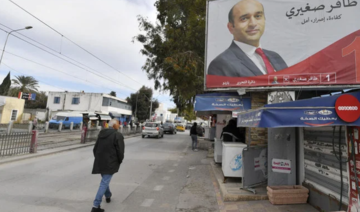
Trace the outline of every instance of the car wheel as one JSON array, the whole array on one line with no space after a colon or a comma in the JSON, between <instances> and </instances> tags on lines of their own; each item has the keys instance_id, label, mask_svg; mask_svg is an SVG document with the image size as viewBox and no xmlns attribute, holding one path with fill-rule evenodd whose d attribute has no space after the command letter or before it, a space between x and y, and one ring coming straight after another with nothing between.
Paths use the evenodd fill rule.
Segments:
<instances>
[{"instance_id":1,"label":"car wheel","mask_svg":"<svg viewBox=\"0 0 360 212\"><path fill-rule=\"evenodd\" d=\"M164 136L164 134L162 134L161 138L165 137Z\"/></svg>"},{"instance_id":2,"label":"car wheel","mask_svg":"<svg viewBox=\"0 0 360 212\"><path fill-rule=\"evenodd\" d=\"M142 135L142 138L146 137L144 136L146 135Z\"/></svg>"},{"instance_id":3,"label":"car wheel","mask_svg":"<svg viewBox=\"0 0 360 212\"><path fill-rule=\"evenodd\" d=\"M160 137L159 133L157 136L157 139L161 138Z\"/></svg>"}]
</instances>

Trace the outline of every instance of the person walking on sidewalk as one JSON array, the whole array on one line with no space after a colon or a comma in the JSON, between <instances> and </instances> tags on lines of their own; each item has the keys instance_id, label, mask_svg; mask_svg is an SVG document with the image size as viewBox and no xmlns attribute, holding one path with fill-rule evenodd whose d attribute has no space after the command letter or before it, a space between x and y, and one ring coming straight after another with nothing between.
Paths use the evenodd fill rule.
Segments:
<instances>
[{"instance_id":1,"label":"person walking on sidewalk","mask_svg":"<svg viewBox=\"0 0 360 212\"><path fill-rule=\"evenodd\" d=\"M195 122L194 121L193 125L190 130L190 135L192 139L192 150L194 151L198 151L197 147L196 149L197 145L197 134L198 136L197 129L197 123Z\"/></svg>"},{"instance_id":2,"label":"person walking on sidewalk","mask_svg":"<svg viewBox=\"0 0 360 212\"><path fill-rule=\"evenodd\" d=\"M117 119L112 119L109 123L109 128L101 130L99 134L93 150L94 156L95 158L93 167L92 174L101 174L102 179L94 201L93 206L91 212L104 212L105 210L100 208L103 196L105 195L106 201L108 203L110 203L112 194L109 187L110 182L114 173L117 173L124 158L124 138L122 134L118 132L120 126Z\"/></svg>"}]
</instances>

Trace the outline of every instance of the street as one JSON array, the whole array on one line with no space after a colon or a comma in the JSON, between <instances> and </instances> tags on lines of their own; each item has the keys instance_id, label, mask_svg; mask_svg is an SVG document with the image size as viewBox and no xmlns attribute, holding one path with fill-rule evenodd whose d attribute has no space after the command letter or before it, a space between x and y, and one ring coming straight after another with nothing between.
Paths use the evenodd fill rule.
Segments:
<instances>
[{"instance_id":1,"label":"street","mask_svg":"<svg viewBox=\"0 0 360 212\"><path fill-rule=\"evenodd\" d=\"M191 142L188 131L174 135L166 134L161 139L136 137L125 139L125 159L118 173L113 176L110 186L113 195L111 203L107 203L103 199L102 207L107 211L141 212L145 211L150 212L175 211L184 212L188 211L201 212L219 211L214 190L209 171L209 161L206 157L207 151L192 152L190 146ZM93 201L100 182L100 175L91 175L93 161L92 146L71 151L0 165L0 203L2 212L50 212L87 212L91 210Z\"/></svg>"}]
</instances>

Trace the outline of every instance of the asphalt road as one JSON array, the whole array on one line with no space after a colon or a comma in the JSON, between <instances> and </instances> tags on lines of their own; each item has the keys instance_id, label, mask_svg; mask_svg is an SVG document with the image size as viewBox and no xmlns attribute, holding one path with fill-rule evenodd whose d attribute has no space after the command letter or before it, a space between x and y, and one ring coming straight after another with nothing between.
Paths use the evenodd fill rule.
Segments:
<instances>
[{"instance_id":1,"label":"asphalt road","mask_svg":"<svg viewBox=\"0 0 360 212\"><path fill-rule=\"evenodd\" d=\"M219 211L213 186L210 176L209 161L206 157L207 151L193 152L190 147L190 137L188 131L174 135L165 134L161 139L134 137L125 140L125 159L120 169L119 173L115 174L110 185L113 195L111 203L102 202L102 207L108 212L191 212L208 212ZM89 212L100 182L100 175L91 175L93 161L92 146L42 157L0 165L0 212Z\"/></svg>"}]
</instances>

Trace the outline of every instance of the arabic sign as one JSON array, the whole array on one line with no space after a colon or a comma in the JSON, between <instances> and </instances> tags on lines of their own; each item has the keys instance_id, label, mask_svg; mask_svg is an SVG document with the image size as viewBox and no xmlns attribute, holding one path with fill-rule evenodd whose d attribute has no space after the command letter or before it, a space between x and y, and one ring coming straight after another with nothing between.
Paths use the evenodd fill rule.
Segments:
<instances>
[{"instance_id":1,"label":"arabic sign","mask_svg":"<svg viewBox=\"0 0 360 212\"><path fill-rule=\"evenodd\" d=\"M265 108L239 114L237 125L239 127L262 127L266 128L269 127L273 128L280 127L309 127L332 126L346 125L351 126L360 126L360 122L359 115L353 111L353 115L348 111L356 106L360 108L357 104L352 104L347 101L343 104L339 104L339 108L343 110L342 112L348 113L352 120L346 119L344 120L340 118L339 114L336 110L336 103L342 102L343 96L350 96L356 99L357 103L360 98L360 92L354 92L354 93L311 99L265 105ZM351 121L353 122L347 122L346 120Z\"/></svg>"},{"instance_id":2,"label":"arabic sign","mask_svg":"<svg viewBox=\"0 0 360 212\"><path fill-rule=\"evenodd\" d=\"M18 94L18 98L21 99L30 100L34 100L36 99L36 95L35 93L31 94L33 93L27 93L19 92Z\"/></svg>"},{"instance_id":3,"label":"arabic sign","mask_svg":"<svg viewBox=\"0 0 360 212\"><path fill-rule=\"evenodd\" d=\"M251 108L251 99L249 98L244 98L240 97L237 93L212 93L208 94L201 94L196 96L195 101L195 111L234 111L238 112L248 110Z\"/></svg>"},{"instance_id":4,"label":"arabic sign","mask_svg":"<svg viewBox=\"0 0 360 212\"><path fill-rule=\"evenodd\" d=\"M262 6L252 2L253 7L249 6L249 1L229 0L214 0L208 2L206 64L205 72L206 78L205 85L206 89L267 86L270 90L272 86L303 86L360 85L360 27L358 23L360 19L359 6L357 0L314 0L310 2L303 0L295 1L259 0ZM256 48L260 47L262 51Z\"/></svg>"},{"instance_id":5,"label":"arabic sign","mask_svg":"<svg viewBox=\"0 0 360 212\"><path fill-rule=\"evenodd\" d=\"M335 107L337 115L344 121L349 122L353 122L357 120L360 116L360 102L354 96L350 95L341 95L337 100L335 104Z\"/></svg>"},{"instance_id":6,"label":"arabic sign","mask_svg":"<svg viewBox=\"0 0 360 212\"><path fill-rule=\"evenodd\" d=\"M291 172L291 162L290 160L278 159L273 158L272 161L272 171L274 172L290 174Z\"/></svg>"}]
</instances>

